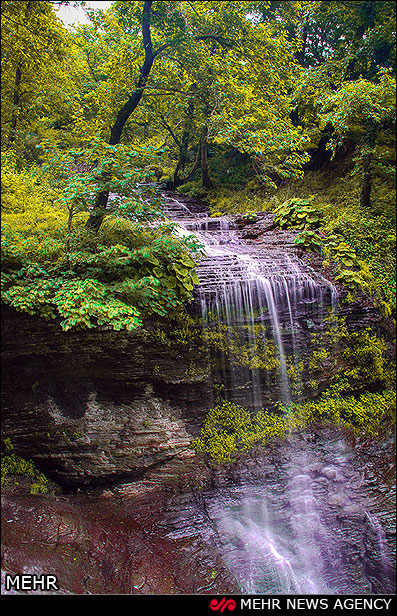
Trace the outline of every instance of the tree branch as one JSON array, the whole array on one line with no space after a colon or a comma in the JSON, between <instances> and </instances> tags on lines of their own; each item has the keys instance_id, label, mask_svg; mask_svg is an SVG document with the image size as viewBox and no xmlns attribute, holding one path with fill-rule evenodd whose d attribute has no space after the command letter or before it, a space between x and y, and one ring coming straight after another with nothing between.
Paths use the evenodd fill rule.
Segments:
<instances>
[{"instance_id":1,"label":"tree branch","mask_svg":"<svg viewBox=\"0 0 397 616\"><path fill-rule=\"evenodd\" d=\"M181 143L179 139L176 136L173 130L169 124L168 124L163 115L164 114L160 114L161 120L161 122L160 122L163 127L167 129L173 139L175 143L179 148L181 147Z\"/></svg>"}]
</instances>

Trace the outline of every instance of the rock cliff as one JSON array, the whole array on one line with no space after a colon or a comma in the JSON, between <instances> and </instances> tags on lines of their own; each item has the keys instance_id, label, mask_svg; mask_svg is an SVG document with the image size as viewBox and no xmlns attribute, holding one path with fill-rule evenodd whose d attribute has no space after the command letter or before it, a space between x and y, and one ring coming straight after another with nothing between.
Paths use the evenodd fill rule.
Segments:
<instances>
[{"instance_id":1,"label":"rock cliff","mask_svg":"<svg viewBox=\"0 0 397 616\"><path fill-rule=\"evenodd\" d=\"M146 329L120 333L109 330L63 332L56 323L46 323L36 318L5 308L3 312L3 391L2 434L9 438L18 455L34 460L38 467L64 486L72 488L113 484L142 477L146 471L175 458L190 456L191 431L212 400L211 383L206 357L200 346L164 344L156 339L153 323L148 323Z\"/></svg>"},{"instance_id":2,"label":"rock cliff","mask_svg":"<svg viewBox=\"0 0 397 616\"><path fill-rule=\"evenodd\" d=\"M104 328L64 333L56 322L50 322L4 307L2 311L2 398L3 402L2 425L3 438L9 437L16 453L35 462L38 468L65 487L72 489L112 485L144 477L145 473L173 460L190 459L192 435L196 435L205 414L214 402L213 386L220 383L225 366L223 358L209 354L201 334L202 326L199 318L195 327L190 323L178 337L175 323L164 319L160 322L148 320L143 328L128 332L118 332ZM277 250L296 257L297 250L293 243L295 232L274 229L273 214L260 215L256 224L247 224L236 218L235 224L243 241L268 255ZM382 329L382 319L366 297L362 295L355 304L340 304L339 314L346 317L350 330L359 330L369 326ZM280 323L284 330L286 352L293 352L293 346L307 349L311 341L306 314L296 315L294 340L287 334L292 322L287 311L284 319L280 311ZM263 372L264 402L271 404L277 397L277 373ZM325 390L333 373L324 364L316 374L319 392ZM248 371L248 380L240 385L241 405L246 401L250 375ZM319 270L321 265L315 257L301 254L311 268ZM192 303L190 311L199 315L200 301ZM224 345L221 329L215 344ZM309 396L314 390L307 390L302 393ZM314 321L310 325L315 328L319 325Z\"/></svg>"},{"instance_id":3,"label":"rock cliff","mask_svg":"<svg viewBox=\"0 0 397 616\"><path fill-rule=\"evenodd\" d=\"M289 550L299 573L298 551L308 543L310 548L314 521L317 541L330 549L323 561L323 580L338 592L392 593L393 532L394 475L393 444L390 437L379 443L357 443L340 430L311 431L274 444L224 467L211 467L191 449L192 438L198 434L204 415L214 402L214 385L219 385L226 366L218 352L225 342L220 334L215 339L215 354L207 352L200 321L189 320L182 326L170 321L146 321L144 328L129 332L116 332L107 328L64 333L56 322L47 322L5 307L2 311L2 436L10 440L17 454L31 460L65 491L57 496L4 493L3 571L53 573L59 576L62 594L230 593L250 590L256 574L252 568L247 578L246 567L257 566L259 584L267 580L262 568L273 548ZM297 257L293 232L276 230L268 214L252 225L238 223L240 236L259 253L280 250ZM388 327L368 299L361 295L355 303L340 304L339 315L345 317L350 331L359 331L369 326L388 337ZM302 347L307 357L312 329L316 334L321 318L309 322L306 312L292 317L280 312L280 326L287 356L294 346ZM334 357L326 357L311 376L317 378L317 392L326 389L337 368ZM266 382L269 402L278 395L275 375ZM300 254L309 267L320 272L318 258ZM263 546L274 530L274 543L269 543L269 554L263 554ZM200 300L190 306L191 315L200 315ZM249 385L241 381L242 402Z\"/></svg>"}]
</instances>

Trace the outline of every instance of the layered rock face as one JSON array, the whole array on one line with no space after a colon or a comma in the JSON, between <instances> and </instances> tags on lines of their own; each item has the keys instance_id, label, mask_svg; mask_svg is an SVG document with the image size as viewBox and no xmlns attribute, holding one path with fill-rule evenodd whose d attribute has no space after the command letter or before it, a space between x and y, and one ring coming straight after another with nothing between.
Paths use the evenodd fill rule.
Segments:
<instances>
[{"instance_id":1,"label":"layered rock face","mask_svg":"<svg viewBox=\"0 0 397 616\"><path fill-rule=\"evenodd\" d=\"M233 465L214 468L205 488L189 499L181 496L165 513L163 522L170 537L190 539L200 532L203 542L213 535L217 549L244 593L278 594L387 594L395 591L394 563L395 559L395 499L393 439L386 439L380 443L352 441L340 430L328 428L313 429L302 434L295 434L287 440L269 443L265 451L241 458Z\"/></svg>"},{"instance_id":2,"label":"layered rock face","mask_svg":"<svg viewBox=\"0 0 397 616\"><path fill-rule=\"evenodd\" d=\"M393 444L389 439L381 443L351 442L339 431L325 429L308 432L285 441L273 442L264 451L240 458L234 465L209 468L198 459L188 470L185 462L179 465L179 485L175 484L175 466L170 463L163 465L162 472L148 471L144 479L125 483L106 491L52 496L2 494L2 559L4 572L57 574L61 593L71 594L226 594L234 593L299 594L390 594L394 593L395 529L395 495Z\"/></svg>"},{"instance_id":3,"label":"layered rock face","mask_svg":"<svg viewBox=\"0 0 397 616\"><path fill-rule=\"evenodd\" d=\"M150 332L150 322L147 330L120 333L110 330L63 333L56 324L49 324L6 308L3 312L3 404L2 427L4 437L8 437L19 455L33 459L41 469L64 486L74 488L87 486L108 485L142 477L146 471L171 460L190 456L191 431L212 400L211 385L206 358L200 347L160 344Z\"/></svg>"},{"instance_id":4,"label":"layered rock face","mask_svg":"<svg viewBox=\"0 0 397 616\"><path fill-rule=\"evenodd\" d=\"M172 507L173 493L158 484L138 480L122 489L102 494L71 494L58 496L38 495L2 495L2 593L6 594L5 574L10 573L52 574L57 576L59 591L51 594L118 594L137 595L160 594L231 593L239 591L235 581L219 557L213 537L208 536L205 542L198 529L190 528L192 536L174 540L164 527L163 511ZM28 594L43 594L40 590Z\"/></svg>"}]
</instances>

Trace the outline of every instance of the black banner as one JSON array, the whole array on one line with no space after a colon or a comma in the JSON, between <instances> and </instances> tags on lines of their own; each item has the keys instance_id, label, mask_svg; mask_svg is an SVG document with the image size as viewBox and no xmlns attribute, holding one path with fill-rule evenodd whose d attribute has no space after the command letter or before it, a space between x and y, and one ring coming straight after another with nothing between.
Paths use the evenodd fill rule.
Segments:
<instances>
[{"instance_id":1,"label":"black banner","mask_svg":"<svg viewBox=\"0 0 397 616\"><path fill-rule=\"evenodd\" d=\"M53 605L55 600L60 600L73 603L76 598L84 602L94 604L99 600L104 607L121 601L125 605L143 614L145 610L168 610L170 615L176 611L190 616L193 609L195 614L212 615L222 614L228 616L240 614L295 614L312 612L314 614L350 613L354 610L376 613L390 612L396 608L396 595L228 595L222 596L200 595L95 595L37 594L27 591L12 591L8 594L3 594L1 599L7 599L13 603L15 607L29 599L31 606L38 603L44 607Z\"/></svg>"}]
</instances>

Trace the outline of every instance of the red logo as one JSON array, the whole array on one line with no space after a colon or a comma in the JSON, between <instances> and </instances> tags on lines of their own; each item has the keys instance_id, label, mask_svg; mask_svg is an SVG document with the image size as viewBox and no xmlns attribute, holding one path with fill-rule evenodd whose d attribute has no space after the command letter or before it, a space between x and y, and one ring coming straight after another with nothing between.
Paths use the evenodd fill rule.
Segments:
<instances>
[{"instance_id":1,"label":"red logo","mask_svg":"<svg viewBox=\"0 0 397 616\"><path fill-rule=\"evenodd\" d=\"M236 607L236 602L232 599L226 599L225 597L220 601L219 602L215 599L211 600L210 604L210 608L214 611L220 611L221 613L226 609L233 611Z\"/></svg>"}]
</instances>

